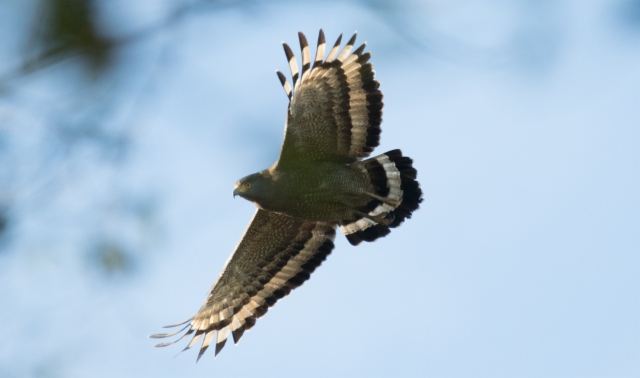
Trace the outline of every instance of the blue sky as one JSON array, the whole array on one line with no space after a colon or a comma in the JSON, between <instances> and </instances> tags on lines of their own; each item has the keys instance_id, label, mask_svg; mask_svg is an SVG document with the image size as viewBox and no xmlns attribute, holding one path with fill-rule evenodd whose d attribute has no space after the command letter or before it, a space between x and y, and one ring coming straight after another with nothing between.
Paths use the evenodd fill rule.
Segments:
<instances>
[{"instance_id":1,"label":"blue sky","mask_svg":"<svg viewBox=\"0 0 640 378\"><path fill-rule=\"evenodd\" d=\"M640 22L624 15L637 1L480 2L404 2L400 8L375 12L359 3L264 3L258 7L192 14L177 26L151 36L120 52L119 67L108 80L121 96L111 121L113 129L129 124L133 147L125 165L95 167L81 158L49 174L62 176L54 202L41 211L18 208L36 215L20 223L9 252L0 254L0 298L3 302L0 355L0 376L128 377L162 376L385 377L640 377L640 79ZM358 30L358 41L366 41L385 99L382 141L376 153L398 148L414 159L425 200L413 218L382 240L353 247L339 235L334 251L307 283L282 300L235 346L229 343L215 360L210 350L196 365L194 350L172 358L184 345L156 350L147 335L161 331L160 326L185 320L197 311L254 212L253 204L230 196L235 180L270 165L278 157L287 102L274 71L287 69L280 41L296 45L299 29L313 42L320 27L329 39ZM73 89L83 82L61 65L20 83L19 100L1 102L2 128L17 148L31 149L44 116L33 96L55 100L61 82ZM95 228L130 241L136 252L135 274L105 279L84 261L86 234ZM158 21L172 6L168 3L108 7L106 23L122 33ZM153 199L154 221L146 222L110 216L122 207L121 199L140 192ZM29 171L31 155L15 153L22 172ZM96 151L79 152L91 162ZM11 59L11 48L1 52Z\"/></svg>"}]
</instances>

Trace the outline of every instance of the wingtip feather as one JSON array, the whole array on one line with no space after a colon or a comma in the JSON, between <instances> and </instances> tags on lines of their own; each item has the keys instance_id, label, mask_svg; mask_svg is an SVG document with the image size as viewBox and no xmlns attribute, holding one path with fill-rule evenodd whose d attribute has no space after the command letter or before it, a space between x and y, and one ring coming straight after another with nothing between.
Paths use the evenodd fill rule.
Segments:
<instances>
[{"instance_id":1,"label":"wingtip feather","mask_svg":"<svg viewBox=\"0 0 640 378\"><path fill-rule=\"evenodd\" d=\"M298 84L298 77L299 73L296 59L290 47L285 43L283 43L283 47L288 61L292 77L293 84L293 88L296 88L297 82Z\"/></svg>"},{"instance_id":2,"label":"wingtip feather","mask_svg":"<svg viewBox=\"0 0 640 378\"><path fill-rule=\"evenodd\" d=\"M356 31L351 38L348 41L336 59L340 61L343 61L349 54L354 46L357 35Z\"/></svg>"},{"instance_id":3,"label":"wingtip feather","mask_svg":"<svg viewBox=\"0 0 640 378\"><path fill-rule=\"evenodd\" d=\"M190 318L182 322L174 324L167 325L162 327L163 328L171 328L179 326L187 323L193 320L193 317Z\"/></svg>"},{"instance_id":4,"label":"wingtip feather","mask_svg":"<svg viewBox=\"0 0 640 378\"><path fill-rule=\"evenodd\" d=\"M331 50L329 54L329 55L325 61L328 63L333 61L333 60L336 55L338 50L341 43L342 37L344 35L340 34L334 45Z\"/></svg>"},{"instance_id":5,"label":"wingtip feather","mask_svg":"<svg viewBox=\"0 0 640 378\"><path fill-rule=\"evenodd\" d=\"M188 327L189 327L189 324L186 325L186 326L181 329L177 331L172 333L156 334L149 335L148 338L164 338L173 336L183 331Z\"/></svg>"},{"instance_id":6,"label":"wingtip feather","mask_svg":"<svg viewBox=\"0 0 640 378\"><path fill-rule=\"evenodd\" d=\"M320 29L318 37L317 47L315 59L313 64L313 68L314 68L322 64L324 57L326 42L324 33L322 29Z\"/></svg>"},{"instance_id":7,"label":"wingtip feather","mask_svg":"<svg viewBox=\"0 0 640 378\"><path fill-rule=\"evenodd\" d=\"M285 92L285 93L289 99L290 100L291 100L292 94L292 90L290 85L286 79L285 75L281 72L278 70L276 70L276 73Z\"/></svg>"}]
</instances>

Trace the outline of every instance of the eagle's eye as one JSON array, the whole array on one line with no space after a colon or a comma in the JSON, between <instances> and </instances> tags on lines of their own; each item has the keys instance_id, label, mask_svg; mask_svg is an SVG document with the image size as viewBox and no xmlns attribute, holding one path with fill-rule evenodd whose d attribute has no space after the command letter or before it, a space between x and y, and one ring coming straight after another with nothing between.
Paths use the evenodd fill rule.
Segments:
<instances>
[{"instance_id":1,"label":"eagle's eye","mask_svg":"<svg viewBox=\"0 0 640 378\"><path fill-rule=\"evenodd\" d=\"M248 189L250 188L252 184L249 182L248 182L244 184L244 186L247 190Z\"/></svg>"}]
</instances>

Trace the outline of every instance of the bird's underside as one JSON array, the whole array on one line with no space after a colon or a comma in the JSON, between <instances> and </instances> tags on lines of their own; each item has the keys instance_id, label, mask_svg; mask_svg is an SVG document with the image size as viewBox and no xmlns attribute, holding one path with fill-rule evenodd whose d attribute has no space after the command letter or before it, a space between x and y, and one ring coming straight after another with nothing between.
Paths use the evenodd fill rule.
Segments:
<instances>
[{"instance_id":1,"label":"bird's underside","mask_svg":"<svg viewBox=\"0 0 640 378\"><path fill-rule=\"evenodd\" d=\"M276 71L289 99L284 140L279 159L272 167L239 180L233 193L255 203L258 209L235 250L212 287L205 302L196 315L185 322L167 327L185 326L177 332L150 336L157 339L185 333L176 340L156 345L165 347L193 334L186 351L202 339L198 360L212 342L216 344L215 355L221 351L230 333L237 344L243 334L281 298L306 281L334 247L335 229L338 225L351 244L356 245L363 241L373 241L388 234L391 228L397 227L419 207L422 195L410 157L403 156L400 150L393 150L368 159L370 154L379 143L382 108L382 96L369 59L370 53L364 53L365 43L353 52L355 33L340 52L341 35L325 59L325 39L321 29L313 67L306 38L299 32L302 57L301 71L289 46L283 43L292 75L293 87L281 72Z\"/></svg>"}]
</instances>

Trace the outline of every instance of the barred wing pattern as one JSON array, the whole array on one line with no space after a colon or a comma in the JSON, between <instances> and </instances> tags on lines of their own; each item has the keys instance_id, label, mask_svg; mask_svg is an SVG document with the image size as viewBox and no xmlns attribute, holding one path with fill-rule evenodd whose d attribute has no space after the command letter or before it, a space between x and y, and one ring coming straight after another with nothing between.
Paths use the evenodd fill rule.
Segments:
<instances>
[{"instance_id":1,"label":"barred wing pattern","mask_svg":"<svg viewBox=\"0 0 640 378\"><path fill-rule=\"evenodd\" d=\"M302 55L302 69L299 73L296 58L287 44L283 44L292 75L293 86L289 85L283 73L276 71L290 101L287 117L287 123L280 157L277 163L280 168L310 161L329 160L351 162L368 156L379 143L383 101L378 82L374 78L375 73L369 60L372 55L368 52L364 54L365 42L351 54L356 38L356 33L338 54L342 36L340 36L324 61L325 42L324 33L320 30L317 52L314 63L311 69L309 48L305 35L299 32Z\"/></svg>"},{"instance_id":2,"label":"barred wing pattern","mask_svg":"<svg viewBox=\"0 0 640 378\"><path fill-rule=\"evenodd\" d=\"M291 290L303 284L331 252L334 246L335 230L336 225L320 222L306 222L282 215L258 209L239 244L211 289L206 301L195 316L185 322L167 327L173 327L186 324L184 328L174 333L152 335L151 338L162 338L174 336L186 330L185 334L175 341L157 344L158 347L170 345L193 333L193 337L183 351L190 348L203 338L203 342L198 356L198 360L214 340L216 345L215 356L223 348L230 332L237 344L245 330L252 328L258 318L262 316L281 298L289 294Z\"/></svg>"}]
</instances>

